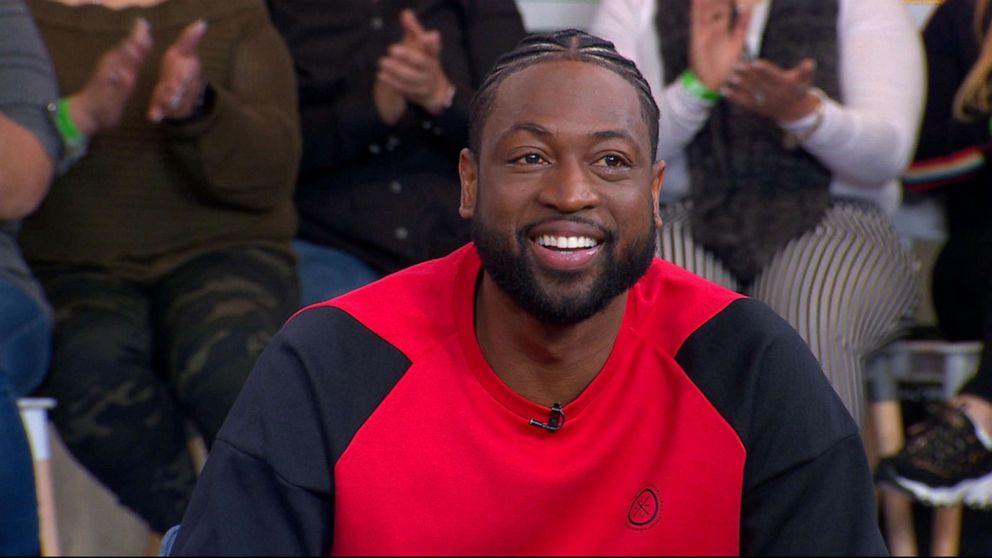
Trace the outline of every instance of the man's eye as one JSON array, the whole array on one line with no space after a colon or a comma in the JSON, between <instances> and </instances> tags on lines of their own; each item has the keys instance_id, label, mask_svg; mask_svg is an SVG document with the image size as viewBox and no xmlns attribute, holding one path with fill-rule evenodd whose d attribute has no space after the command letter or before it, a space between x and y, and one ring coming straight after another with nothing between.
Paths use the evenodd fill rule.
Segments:
<instances>
[{"instance_id":1,"label":"man's eye","mask_svg":"<svg viewBox=\"0 0 992 558\"><path fill-rule=\"evenodd\" d=\"M629 162L622 156L615 154L610 154L604 156L598 160L596 164L599 166L603 166L611 168L623 168L631 166Z\"/></svg>"},{"instance_id":2,"label":"man's eye","mask_svg":"<svg viewBox=\"0 0 992 558\"><path fill-rule=\"evenodd\" d=\"M512 162L519 163L530 165L538 165L543 164L547 162L540 154L536 153L527 153L527 154L520 156Z\"/></svg>"}]
</instances>

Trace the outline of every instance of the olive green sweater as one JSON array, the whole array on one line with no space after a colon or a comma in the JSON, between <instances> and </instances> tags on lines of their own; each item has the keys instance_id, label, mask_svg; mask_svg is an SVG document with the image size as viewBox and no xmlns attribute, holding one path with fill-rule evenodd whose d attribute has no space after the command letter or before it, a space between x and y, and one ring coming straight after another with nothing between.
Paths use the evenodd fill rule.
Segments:
<instances>
[{"instance_id":1,"label":"olive green sweater","mask_svg":"<svg viewBox=\"0 0 992 558\"><path fill-rule=\"evenodd\" d=\"M190 258L212 250L241 246L266 246L286 251L297 227L292 195L301 149L295 81L291 59L282 40L271 25L261 0L169 0L152 7L115 10L93 5L70 7L51 0L29 0L28 4L48 45L63 95L81 90L101 54L124 38L138 16L149 20L155 45L145 61L119 127L93 136L87 156L55 182L41 208L26 221L20 238L25 255L33 267L76 265L95 266L131 280L153 280ZM183 125L150 123L145 116L163 53L187 24L201 17L209 26L198 50L206 76L216 92L211 110L204 119Z\"/></svg>"}]
</instances>

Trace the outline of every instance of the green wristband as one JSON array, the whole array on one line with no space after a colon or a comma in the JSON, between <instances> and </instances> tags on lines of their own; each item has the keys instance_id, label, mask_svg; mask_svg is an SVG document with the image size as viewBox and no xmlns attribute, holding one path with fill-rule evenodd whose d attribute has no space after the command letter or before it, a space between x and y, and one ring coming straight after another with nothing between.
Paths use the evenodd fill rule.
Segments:
<instances>
[{"instance_id":1,"label":"green wristband","mask_svg":"<svg viewBox=\"0 0 992 558\"><path fill-rule=\"evenodd\" d=\"M688 90L692 95L702 100L713 102L720 100L721 96L719 93L708 88L691 69L686 69L681 75L680 79L682 86Z\"/></svg>"},{"instance_id":2,"label":"green wristband","mask_svg":"<svg viewBox=\"0 0 992 558\"><path fill-rule=\"evenodd\" d=\"M87 141L86 136L77 128L70 115L69 102L67 98L63 97L58 100L55 115L55 123L58 130L66 144L73 145L85 145Z\"/></svg>"},{"instance_id":3,"label":"green wristband","mask_svg":"<svg viewBox=\"0 0 992 558\"><path fill-rule=\"evenodd\" d=\"M86 154L88 146L88 138L77 128L70 115L68 98L61 98L48 104L47 108L50 119L57 131L61 140L62 148L62 153L56 164L56 170L59 175L64 174L81 158Z\"/></svg>"}]
</instances>

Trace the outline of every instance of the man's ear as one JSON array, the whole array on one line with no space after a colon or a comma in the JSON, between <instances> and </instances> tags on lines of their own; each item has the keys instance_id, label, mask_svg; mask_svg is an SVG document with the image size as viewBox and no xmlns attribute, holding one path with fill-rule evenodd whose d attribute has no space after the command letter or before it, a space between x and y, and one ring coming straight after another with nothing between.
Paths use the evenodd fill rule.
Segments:
<instances>
[{"instance_id":1,"label":"man's ear","mask_svg":"<svg viewBox=\"0 0 992 558\"><path fill-rule=\"evenodd\" d=\"M660 160L652 166L652 183L651 188L653 207L653 212L656 225L660 230L662 224L660 213L660 193L664 178L666 167L666 163Z\"/></svg>"},{"instance_id":2,"label":"man's ear","mask_svg":"<svg viewBox=\"0 0 992 558\"><path fill-rule=\"evenodd\" d=\"M478 167L475 156L471 150L467 148L463 148L460 153L458 167L461 185L460 204L459 213L462 218L469 219L473 218L475 214L477 198L478 172Z\"/></svg>"}]
</instances>

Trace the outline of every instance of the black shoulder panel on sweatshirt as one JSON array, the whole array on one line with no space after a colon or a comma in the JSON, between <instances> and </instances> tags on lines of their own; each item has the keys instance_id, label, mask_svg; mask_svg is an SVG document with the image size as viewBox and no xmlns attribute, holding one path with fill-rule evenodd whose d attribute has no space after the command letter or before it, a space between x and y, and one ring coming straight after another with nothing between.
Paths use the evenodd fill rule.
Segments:
<instances>
[{"instance_id":1,"label":"black shoulder panel on sweatshirt","mask_svg":"<svg viewBox=\"0 0 992 558\"><path fill-rule=\"evenodd\" d=\"M410 366L410 360L395 347L344 311L334 307L319 307L297 315L295 327L301 339L297 349L311 378L321 415L320 424L332 425L329 434L332 449L330 463L336 463L358 430L381 403Z\"/></svg>"},{"instance_id":2,"label":"black shoulder panel on sweatshirt","mask_svg":"<svg viewBox=\"0 0 992 558\"><path fill-rule=\"evenodd\" d=\"M751 456L761 455L763 462L757 463L749 458L747 468L752 469L745 479L755 482L788 468L795 460L819 454L841 438L858 433L855 425L806 344L793 328L763 303L754 299L744 298L734 302L691 335L679 350L676 359L696 385L735 430ZM768 448L767 444L785 445Z\"/></svg>"},{"instance_id":3,"label":"black shoulder panel on sweatshirt","mask_svg":"<svg viewBox=\"0 0 992 558\"><path fill-rule=\"evenodd\" d=\"M289 481L322 491L333 487L324 485L331 475L331 469L357 432L410 366L409 358L343 310L329 306L311 308L299 314L286 324L260 358L242 396L252 401L260 420L229 420L230 426L245 425L249 431L221 433L226 438L247 453L262 456Z\"/></svg>"},{"instance_id":4,"label":"black shoulder panel on sweatshirt","mask_svg":"<svg viewBox=\"0 0 992 558\"><path fill-rule=\"evenodd\" d=\"M175 547L177 554L232 554L309 555L326 554L332 544L334 517L334 465L357 432L411 365L401 352L345 312L333 307L314 307L299 314L289 321L263 351L218 435L185 516Z\"/></svg>"},{"instance_id":5,"label":"black shoulder panel on sweatshirt","mask_svg":"<svg viewBox=\"0 0 992 558\"><path fill-rule=\"evenodd\" d=\"M743 555L886 555L886 548L878 528L871 475L857 428L803 340L794 329L764 304L750 298L737 300L691 335L675 356L682 368L739 436L747 452L743 478L740 544Z\"/></svg>"}]
</instances>

